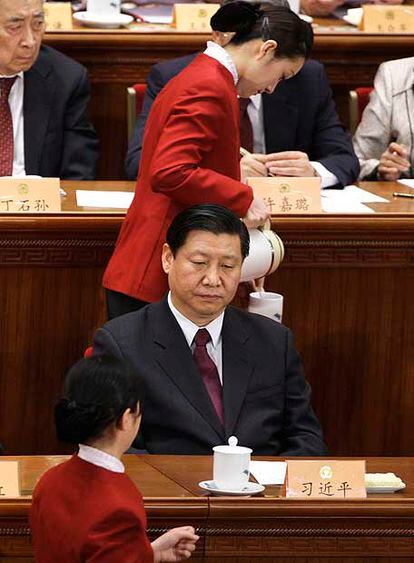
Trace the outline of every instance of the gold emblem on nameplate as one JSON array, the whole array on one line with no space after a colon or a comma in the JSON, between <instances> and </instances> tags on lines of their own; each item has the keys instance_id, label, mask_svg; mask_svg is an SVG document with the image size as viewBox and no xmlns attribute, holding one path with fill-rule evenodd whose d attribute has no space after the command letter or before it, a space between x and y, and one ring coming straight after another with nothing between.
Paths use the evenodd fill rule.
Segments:
<instances>
[{"instance_id":1,"label":"gold emblem on nameplate","mask_svg":"<svg viewBox=\"0 0 414 563\"><path fill-rule=\"evenodd\" d=\"M324 466L322 466L319 473L321 478L324 479L331 479L333 475L333 472L331 467L326 465Z\"/></svg>"},{"instance_id":2,"label":"gold emblem on nameplate","mask_svg":"<svg viewBox=\"0 0 414 563\"><path fill-rule=\"evenodd\" d=\"M18 186L18 192L20 195L24 195L28 194L29 190L29 186L25 183L23 183Z\"/></svg>"},{"instance_id":3,"label":"gold emblem on nameplate","mask_svg":"<svg viewBox=\"0 0 414 563\"><path fill-rule=\"evenodd\" d=\"M279 188L280 193L287 193L291 191L291 188L289 184L286 184L282 183Z\"/></svg>"}]
</instances>

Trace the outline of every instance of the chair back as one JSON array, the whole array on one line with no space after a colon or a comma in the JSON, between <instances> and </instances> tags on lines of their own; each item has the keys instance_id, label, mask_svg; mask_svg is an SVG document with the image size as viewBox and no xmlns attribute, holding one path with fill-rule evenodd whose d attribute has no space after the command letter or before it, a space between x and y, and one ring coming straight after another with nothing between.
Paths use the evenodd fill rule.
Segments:
<instances>
[{"instance_id":1,"label":"chair back","mask_svg":"<svg viewBox=\"0 0 414 563\"><path fill-rule=\"evenodd\" d=\"M133 86L127 88L127 126L128 142L133 134L135 128L136 116L140 113L142 108L143 100L146 90L146 83L138 83Z\"/></svg>"},{"instance_id":2,"label":"chair back","mask_svg":"<svg viewBox=\"0 0 414 563\"><path fill-rule=\"evenodd\" d=\"M349 116L350 130L352 135L354 135L362 116L362 114L367 104L368 104L370 95L373 89L372 87L359 87L349 92Z\"/></svg>"}]
</instances>

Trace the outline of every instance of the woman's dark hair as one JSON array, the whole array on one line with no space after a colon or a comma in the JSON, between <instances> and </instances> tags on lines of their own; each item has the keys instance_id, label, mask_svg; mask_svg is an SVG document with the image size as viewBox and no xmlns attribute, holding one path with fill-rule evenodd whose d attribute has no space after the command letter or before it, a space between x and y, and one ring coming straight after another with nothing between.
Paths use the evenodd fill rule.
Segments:
<instances>
[{"instance_id":1,"label":"woman's dark hair","mask_svg":"<svg viewBox=\"0 0 414 563\"><path fill-rule=\"evenodd\" d=\"M275 54L275 58L286 58L309 57L313 42L313 33L311 25L304 21L288 7L282 6L276 6L268 2L260 3L251 3L243 1L235 1L224 4L212 17L210 23L213 30L223 32L236 32L228 44L241 44L254 39L260 38L264 41L271 39L277 41L277 48Z\"/></svg>"},{"instance_id":2,"label":"woman's dark hair","mask_svg":"<svg viewBox=\"0 0 414 563\"><path fill-rule=\"evenodd\" d=\"M110 425L117 422L126 410L130 408L132 412L136 412L138 400L142 404L144 397L143 385L138 375L132 372L127 364L111 356L95 356L78 361L70 370L65 378L64 397L55 405L55 422L58 439L62 441L74 444L83 443L101 436L105 429Z\"/></svg>"},{"instance_id":3,"label":"woman's dark hair","mask_svg":"<svg viewBox=\"0 0 414 563\"><path fill-rule=\"evenodd\" d=\"M239 235L240 241L242 258L246 258L249 252L249 246L250 240L248 230L244 224L234 213L223 206L212 204L203 204L191 207L181 212L174 218L167 232L166 240L174 256L180 247L184 246L187 236L191 231L200 230L210 232L214 234L224 234Z\"/></svg>"}]
</instances>

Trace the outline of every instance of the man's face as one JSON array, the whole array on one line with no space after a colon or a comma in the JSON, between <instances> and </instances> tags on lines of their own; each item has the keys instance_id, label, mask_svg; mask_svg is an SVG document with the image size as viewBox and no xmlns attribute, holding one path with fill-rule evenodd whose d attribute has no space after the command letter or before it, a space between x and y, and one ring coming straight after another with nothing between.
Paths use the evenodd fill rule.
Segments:
<instances>
[{"instance_id":1,"label":"man's face","mask_svg":"<svg viewBox=\"0 0 414 563\"><path fill-rule=\"evenodd\" d=\"M185 316L200 326L204 326L219 316L224 309L232 300L239 284L242 262L240 239L238 235L228 234L215 234L195 229L188 234L185 244L179 248L174 257L170 248L166 243L163 248L162 261L164 270L168 275L169 285L174 306Z\"/></svg>"},{"instance_id":2,"label":"man's face","mask_svg":"<svg viewBox=\"0 0 414 563\"><path fill-rule=\"evenodd\" d=\"M12 75L22 71L27 71L34 63L38 55L44 30L43 0L0 0L0 74L5 75Z\"/></svg>"}]
</instances>

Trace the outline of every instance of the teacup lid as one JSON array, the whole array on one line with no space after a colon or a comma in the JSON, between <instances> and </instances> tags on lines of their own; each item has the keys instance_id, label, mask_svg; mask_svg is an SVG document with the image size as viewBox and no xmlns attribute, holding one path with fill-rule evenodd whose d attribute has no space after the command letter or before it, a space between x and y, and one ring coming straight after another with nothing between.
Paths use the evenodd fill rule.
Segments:
<instances>
[{"instance_id":1,"label":"teacup lid","mask_svg":"<svg viewBox=\"0 0 414 563\"><path fill-rule=\"evenodd\" d=\"M238 440L236 436L231 436L228 440L228 445L222 445L213 447L213 451L216 452L230 454L241 454L252 453L252 451L249 447L238 446Z\"/></svg>"}]
</instances>

